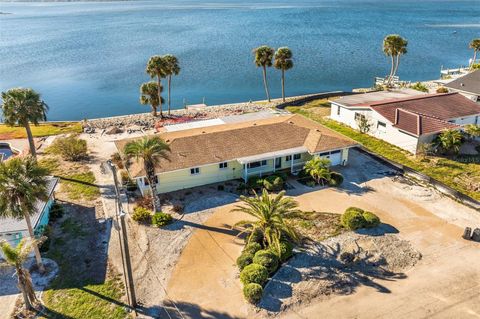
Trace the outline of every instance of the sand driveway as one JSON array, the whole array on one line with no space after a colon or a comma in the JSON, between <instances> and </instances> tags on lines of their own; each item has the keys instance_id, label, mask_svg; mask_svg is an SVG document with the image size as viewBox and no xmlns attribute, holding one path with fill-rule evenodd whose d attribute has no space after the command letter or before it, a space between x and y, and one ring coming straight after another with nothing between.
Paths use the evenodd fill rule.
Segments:
<instances>
[{"instance_id":1,"label":"sand driveway","mask_svg":"<svg viewBox=\"0 0 480 319\"><path fill-rule=\"evenodd\" d=\"M307 192L299 187L289 192L296 197L303 209L340 213L349 206L358 206L376 212L384 222L396 228L400 237L409 241L424 256L415 267L406 273L407 278L394 281L383 280L379 283L389 292L380 292L372 287L361 286L352 294L346 296L336 295L323 300L315 300L303 304L284 313L274 314L286 318L407 318L480 318L480 244L464 241L460 237L465 226L480 227L480 213L464 206L430 189L414 185L393 176L388 168L364 155L353 151L349 167L342 169L346 178L343 189L332 188ZM229 226L243 217L229 212L232 205L220 207L201 228L197 229L184 250L174 270L167 289L169 295L177 304L185 318L245 318L255 316L255 312L244 302L234 262L242 247L241 243L234 235Z\"/></svg>"}]
</instances>

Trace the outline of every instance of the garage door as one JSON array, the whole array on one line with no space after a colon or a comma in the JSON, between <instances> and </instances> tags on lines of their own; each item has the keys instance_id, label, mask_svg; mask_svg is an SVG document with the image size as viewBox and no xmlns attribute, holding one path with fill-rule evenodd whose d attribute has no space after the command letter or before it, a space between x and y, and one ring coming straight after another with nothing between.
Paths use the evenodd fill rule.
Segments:
<instances>
[{"instance_id":1,"label":"garage door","mask_svg":"<svg viewBox=\"0 0 480 319\"><path fill-rule=\"evenodd\" d=\"M342 157L341 155L342 153L339 149L338 151L326 152L319 154L321 158L326 158L330 160L332 166L339 165L340 165L342 161Z\"/></svg>"}]
</instances>

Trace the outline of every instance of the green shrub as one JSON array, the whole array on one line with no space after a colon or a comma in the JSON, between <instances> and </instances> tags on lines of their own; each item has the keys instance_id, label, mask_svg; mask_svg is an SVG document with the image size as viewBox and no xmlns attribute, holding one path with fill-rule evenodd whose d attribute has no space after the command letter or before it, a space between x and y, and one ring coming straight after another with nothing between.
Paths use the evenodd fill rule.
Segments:
<instances>
[{"instance_id":1,"label":"green shrub","mask_svg":"<svg viewBox=\"0 0 480 319\"><path fill-rule=\"evenodd\" d=\"M263 245L264 240L264 236L262 230L258 228L255 228L252 233L251 233L245 238L245 242L248 243L250 243L255 242L261 244L259 245Z\"/></svg>"},{"instance_id":2,"label":"green shrub","mask_svg":"<svg viewBox=\"0 0 480 319\"><path fill-rule=\"evenodd\" d=\"M243 252L249 252L253 254L254 254L258 251L262 249L262 247L259 243L255 242L250 242L252 243L249 243L244 247Z\"/></svg>"},{"instance_id":3,"label":"green shrub","mask_svg":"<svg viewBox=\"0 0 480 319\"><path fill-rule=\"evenodd\" d=\"M159 213L155 213L152 217L152 225L159 227L167 225L172 222L173 219L171 215L166 213L158 212Z\"/></svg>"},{"instance_id":4,"label":"green shrub","mask_svg":"<svg viewBox=\"0 0 480 319\"><path fill-rule=\"evenodd\" d=\"M47 224L48 225L43 225L39 227L38 228L35 232L35 235L40 236L44 236L46 237L44 241L40 244L39 249L40 252L43 253L48 251L50 246L51 240L52 228L51 226Z\"/></svg>"},{"instance_id":5,"label":"green shrub","mask_svg":"<svg viewBox=\"0 0 480 319\"><path fill-rule=\"evenodd\" d=\"M145 208L139 206L134 209L134 213L132 215L132 219L137 222L141 223L150 224L152 223L152 216L151 211Z\"/></svg>"},{"instance_id":6,"label":"green shrub","mask_svg":"<svg viewBox=\"0 0 480 319\"><path fill-rule=\"evenodd\" d=\"M267 269L270 274L275 272L277 269L279 265L279 259L277 255L273 252L270 250L260 250L255 253L255 254L253 258L253 263L258 264L263 266Z\"/></svg>"},{"instance_id":7,"label":"green shrub","mask_svg":"<svg viewBox=\"0 0 480 319\"><path fill-rule=\"evenodd\" d=\"M254 253L249 251L243 251L241 255L237 258L236 263L240 271L241 271L247 266L251 264L252 264L254 255Z\"/></svg>"},{"instance_id":8,"label":"green shrub","mask_svg":"<svg viewBox=\"0 0 480 319\"><path fill-rule=\"evenodd\" d=\"M252 283L245 285L243 288L243 294L246 300L251 303L253 304L257 304L261 299L263 293L263 289L262 286L256 283Z\"/></svg>"},{"instance_id":9,"label":"green shrub","mask_svg":"<svg viewBox=\"0 0 480 319\"><path fill-rule=\"evenodd\" d=\"M283 189L284 181L281 177L273 175L269 176L263 180L263 186L269 191L279 191Z\"/></svg>"},{"instance_id":10,"label":"green shrub","mask_svg":"<svg viewBox=\"0 0 480 319\"><path fill-rule=\"evenodd\" d=\"M60 137L56 138L50 147L48 147L47 151L56 154L60 155L64 160L71 161L78 161L87 157L87 143L85 140L81 139L74 135L71 135L66 137Z\"/></svg>"},{"instance_id":11,"label":"green shrub","mask_svg":"<svg viewBox=\"0 0 480 319\"><path fill-rule=\"evenodd\" d=\"M249 188L254 189L262 188L263 187L264 179L258 176L253 176L248 179L247 184Z\"/></svg>"},{"instance_id":12,"label":"green shrub","mask_svg":"<svg viewBox=\"0 0 480 319\"><path fill-rule=\"evenodd\" d=\"M352 230L354 230L365 227L365 220L363 216L363 210L359 208L354 207L350 207L342 214L341 219L341 224L346 228Z\"/></svg>"},{"instance_id":13,"label":"green shrub","mask_svg":"<svg viewBox=\"0 0 480 319\"><path fill-rule=\"evenodd\" d=\"M424 84L420 82L416 82L416 83L410 86L410 88L418 91L424 92L428 92L428 89L425 84Z\"/></svg>"},{"instance_id":14,"label":"green shrub","mask_svg":"<svg viewBox=\"0 0 480 319\"><path fill-rule=\"evenodd\" d=\"M365 221L365 227L370 228L372 228L378 226L380 223L380 218L372 212L366 211L362 214Z\"/></svg>"},{"instance_id":15,"label":"green shrub","mask_svg":"<svg viewBox=\"0 0 480 319\"><path fill-rule=\"evenodd\" d=\"M448 89L445 87L439 87L438 89L437 87L436 93L448 93Z\"/></svg>"},{"instance_id":16,"label":"green shrub","mask_svg":"<svg viewBox=\"0 0 480 319\"><path fill-rule=\"evenodd\" d=\"M288 241L282 241L280 244L280 252L277 250L279 249L274 246L270 247L270 250L278 257L281 262L284 262L293 256L293 245Z\"/></svg>"},{"instance_id":17,"label":"green shrub","mask_svg":"<svg viewBox=\"0 0 480 319\"><path fill-rule=\"evenodd\" d=\"M331 178L330 183L329 181L330 186L339 186L343 183L344 179L342 175L343 174L337 173L339 172L332 171L331 174Z\"/></svg>"},{"instance_id":18,"label":"green shrub","mask_svg":"<svg viewBox=\"0 0 480 319\"><path fill-rule=\"evenodd\" d=\"M63 216L64 212L64 210L62 206L56 202L55 201L50 209L49 216L49 223L53 223L54 222Z\"/></svg>"},{"instance_id":19,"label":"green shrub","mask_svg":"<svg viewBox=\"0 0 480 319\"><path fill-rule=\"evenodd\" d=\"M253 263L249 265L248 265L241 271L240 276L240 281L245 285L247 285L251 283L256 283L262 286L267 282L268 278L268 270L264 266L257 264Z\"/></svg>"}]
</instances>

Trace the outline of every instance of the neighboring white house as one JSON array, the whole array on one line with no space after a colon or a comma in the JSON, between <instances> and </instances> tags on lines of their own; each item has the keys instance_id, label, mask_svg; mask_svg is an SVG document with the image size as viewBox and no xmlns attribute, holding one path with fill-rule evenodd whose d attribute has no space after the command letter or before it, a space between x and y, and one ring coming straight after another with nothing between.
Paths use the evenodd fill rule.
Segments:
<instances>
[{"instance_id":1,"label":"neighboring white house","mask_svg":"<svg viewBox=\"0 0 480 319\"><path fill-rule=\"evenodd\" d=\"M314 155L329 159L332 165L345 165L348 160L348 149L358 145L355 142L317 123L298 115L284 114L271 117L238 122L234 121L226 124L212 125L176 130L171 130L159 134L170 146L169 160L162 159L156 169L156 188L158 193L162 193L235 179L243 179L247 181L250 176L267 175L279 171L297 172L302 169L306 161ZM142 193L150 191L141 162L133 162L127 168L130 177L135 179ZM126 144L133 139L116 141L117 148L123 156L123 150Z\"/></svg>"},{"instance_id":2,"label":"neighboring white house","mask_svg":"<svg viewBox=\"0 0 480 319\"><path fill-rule=\"evenodd\" d=\"M452 81L444 85L450 92L457 92L470 99L476 102L480 102L480 70L476 70Z\"/></svg>"},{"instance_id":3,"label":"neighboring white house","mask_svg":"<svg viewBox=\"0 0 480 319\"><path fill-rule=\"evenodd\" d=\"M358 130L359 118L365 118L370 124L369 134L395 145L412 153L416 153L420 144L431 142L442 130L454 128L460 129L465 124L480 124L480 105L457 93L437 94L427 94L407 89L399 91L385 91L368 93L343 97L331 102L331 118Z\"/></svg>"}]
</instances>

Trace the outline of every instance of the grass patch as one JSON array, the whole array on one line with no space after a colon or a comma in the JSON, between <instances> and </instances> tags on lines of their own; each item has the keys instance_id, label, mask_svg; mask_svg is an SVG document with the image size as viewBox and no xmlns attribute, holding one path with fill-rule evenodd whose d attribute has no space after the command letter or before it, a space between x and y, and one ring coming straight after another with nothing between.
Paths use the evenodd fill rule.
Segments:
<instances>
[{"instance_id":1,"label":"grass patch","mask_svg":"<svg viewBox=\"0 0 480 319\"><path fill-rule=\"evenodd\" d=\"M48 169L49 173L52 174L57 174L59 166L59 164L60 164L58 159L53 157L44 157L38 160L39 165L47 169Z\"/></svg>"},{"instance_id":2,"label":"grass patch","mask_svg":"<svg viewBox=\"0 0 480 319\"><path fill-rule=\"evenodd\" d=\"M95 184L95 179L94 174L90 171L86 172L62 176L61 183L61 190L68 194L68 198L75 200L82 199L89 200L93 200L99 197L100 193L99 188Z\"/></svg>"},{"instance_id":3,"label":"grass patch","mask_svg":"<svg viewBox=\"0 0 480 319\"><path fill-rule=\"evenodd\" d=\"M294 226L300 233L301 237L309 239L315 241L321 241L326 239L330 237L336 236L340 234L346 230L341 226L340 219L341 215L332 213L324 212L304 212L301 216L296 218L291 221Z\"/></svg>"},{"instance_id":4,"label":"grass patch","mask_svg":"<svg viewBox=\"0 0 480 319\"><path fill-rule=\"evenodd\" d=\"M479 165L474 163L463 163L444 158L434 157L430 157L430 161L426 162L402 149L377 138L359 132L347 126L332 120L326 119L321 115L312 112L312 108L306 109L299 107L288 107L288 111L303 115L362 144L365 148L390 160L412 168L441 182L456 190L477 200L480 200L480 192L477 191L480 184L480 172Z\"/></svg>"},{"instance_id":5,"label":"grass patch","mask_svg":"<svg viewBox=\"0 0 480 319\"><path fill-rule=\"evenodd\" d=\"M57 122L55 123L42 123L37 126L31 124L32 133L34 137L39 137L62 134L67 133L82 133L82 126L80 122ZM27 137L25 128L21 126L16 126L10 127L4 124L0 124L0 139L10 139L25 138Z\"/></svg>"}]
</instances>

